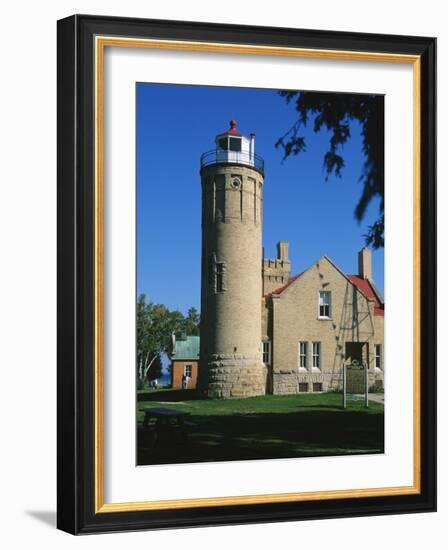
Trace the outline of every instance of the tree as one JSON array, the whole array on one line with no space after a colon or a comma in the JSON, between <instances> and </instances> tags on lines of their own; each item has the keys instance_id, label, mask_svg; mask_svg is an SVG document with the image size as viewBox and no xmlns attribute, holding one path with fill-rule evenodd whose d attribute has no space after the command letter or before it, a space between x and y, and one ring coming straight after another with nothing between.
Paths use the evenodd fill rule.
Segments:
<instances>
[{"instance_id":1,"label":"tree","mask_svg":"<svg viewBox=\"0 0 448 550\"><path fill-rule=\"evenodd\" d=\"M188 311L184 323L184 331L189 335L199 335L200 316L198 312L195 307L191 307Z\"/></svg>"},{"instance_id":2,"label":"tree","mask_svg":"<svg viewBox=\"0 0 448 550\"><path fill-rule=\"evenodd\" d=\"M162 359L160 353L156 354L152 363L146 376L147 380L155 380L161 377L162 376L163 368Z\"/></svg>"},{"instance_id":3,"label":"tree","mask_svg":"<svg viewBox=\"0 0 448 550\"><path fill-rule=\"evenodd\" d=\"M162 304L156 304L152 302L146 303L146 296L143 294L138 297L137 306L136 324L137 326L137 375L140 384L144 384L144 380L151 380L160 377L162 369L161 360L161 355L167 351L170 345L172 332L180 327L184 318L181 313L177 311L172 312Z\"/></svg>"},{"instance_id":4,"label":"tree","mask_svg":"<svg viewBox=\"0 0 448 550\"><path fill-rule=\"evenodd\" d=\"M318 133L324 127L330 132L329 147L324 156L323 162L326 173L326 180L332 173L339 178L346 163L340 152L341 148L350 139L350 122L356 120L361 124L362 148L365 158L359 180L363 187L361 195L354 211L355 217L359 223L363 218L368 206L375 197L380 199L378 218L368 229L368 233L365 235L366 243L376 249L384 246L384 97L376 95L287 91L278 92L289 103L294 100L298 118L290 129L277 141L276 146L283 149L284 159L292 155L298 155L306 150L305 138L300 131L308 124L310 117L313 121L313 130Z\"/></svg>"},{"instance_id":5,"label":"tree","mask_svg":"<svg viewBox=\"0 0 448 550\"><path fill-rule=\"evenodd\" d=\"M141 388L146 380L153 380L160 377L162 372L162 366L161 357L163 353L170 353L172 349L172 333L178 331L183 331L189 334L199 334L199 314L195 308L190 308L186 317L178 310L171 311L164 305L146 301L146 295L142 294L137 299L136 325L137 331L137 374L138 382Z\"/></svg>"}]
</instances>

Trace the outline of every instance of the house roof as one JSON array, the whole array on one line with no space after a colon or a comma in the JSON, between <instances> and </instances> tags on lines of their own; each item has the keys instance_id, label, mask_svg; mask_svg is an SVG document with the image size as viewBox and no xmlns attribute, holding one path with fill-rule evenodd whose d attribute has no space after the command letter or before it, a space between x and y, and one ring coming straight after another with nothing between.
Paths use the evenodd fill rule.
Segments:
<instances>
[{"instance_id":1,"label":"house roof","mask_svg":"<svg viewBox=\"0 0 448 550\"><path fill-rule=\"evenodd\" d=\"M377 290L371 282L367 279L363 278L358 275L347 275L348 279L360 290L369 298L375 300L374 307L374 315L384 316L384 303L381 296Z\"/></svg>"},{"instance_id":2,"label":"house roof","mask_svg":"<svg viewBox=\"0 0 448 550\"><path fill-rule=\"evenodd\" d=\"M305 272L302 272L290 278L288 282L284 285L276 289L265 295L265 299L273 295L277 295L280 294L296 280Z\"/></svg>"},{"instance_id":3,"label":"house roof","mask_svg":"<svg viewBox=\"0 0 448 550\"><path fill-rule=\"evenodd\" d=\"M369 299L374 300L374 316L384 316L384 302L381 295L371 281L357 275L347 275L340 270L326 255L325 257L346 279L357 287L360 292ZM273 295L279 295L304 274L306 272L304 271L290 278L290 280L284 285L276 289L265 295L265 298L269 298Z\"/></svg>"},{"instance_id":4,"label":"house roof","mask_svg":"<svg viewBox=\"0 0 448 550\"><path fill-rule=\"evenodd\" d=\"M199 360L200 336L186 336L182 338L176 338L173 352L171 356L172 360Z\"/></svg>"}]
</instances>

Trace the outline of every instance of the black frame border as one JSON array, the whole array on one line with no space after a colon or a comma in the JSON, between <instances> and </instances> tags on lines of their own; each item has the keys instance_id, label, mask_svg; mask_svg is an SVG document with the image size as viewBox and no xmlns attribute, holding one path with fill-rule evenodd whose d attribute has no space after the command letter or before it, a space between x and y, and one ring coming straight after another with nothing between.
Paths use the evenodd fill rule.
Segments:
<instances>
[{"instance_id":1,"label":"black frame border","mask_svg":"<svg viewBox=\"0 0 448 550\"><path fill-rule=\"evenodd\" d=\"M57 99L58 256L58 351L57 412L58 456L57 525L59 529L76 534L219 525L242 524L436 511L436 42L435 38L264 27L81 15L75 15L58 21L57 67L58 71ZM238 505L180 509L124 512L95 513L94 352L94 173L94 43L95 35L261 45L416 55L421 58L421 327L421 493L416 495L351 498L318 501Z\"/></svg>"}]
</instances>

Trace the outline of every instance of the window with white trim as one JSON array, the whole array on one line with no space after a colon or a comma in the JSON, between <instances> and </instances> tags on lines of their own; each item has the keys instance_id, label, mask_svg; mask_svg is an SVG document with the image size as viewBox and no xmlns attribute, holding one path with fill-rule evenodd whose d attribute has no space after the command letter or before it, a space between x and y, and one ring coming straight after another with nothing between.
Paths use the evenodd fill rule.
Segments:
<instances>
[{"instance_id":1,"label":"window with white trim","mask_svg":"<svg viewBox=\"0 0 448 550\"><path fill-rule=\"evenodd\" d=\"M192 378L192 365L190 364L188 364L184 366L184 375L187 377Z\"/></svg>"},{"instance_id":2,"label":"window with white trim","mask_svg":"<svg viewBox=\"0 0 448 550\"><path fill-rule=\"evenodd\" d=\"M319 291L319 312L318 316L322 319L327 319L331 318L331 291Z\"/></svg>"},{"instance_id":3,"label":"window with white trim","mask_svg":"<svg viewBox=\"0 0 448 550\"><path fill-rule=\"evenodd\" d=\"M271 361L271 342L269 341L263 341L262 344L262 359L264 364L266 365L270 365Z\"/></svg>"},{"instance_id":4,"label":"window with white trim","mask_svg":"<svg viewBox=\"0 0 448 550\"><path fill-rule=\"evenodd\" d=\"M321 367L321 342L313 342L312 345L312 367L315 368L320 369Z\"/></svg>"},{"instance_id":5,"label":"window with white trim","mask_svg":"<svg viewBox=\"0 0 448 550\"><path fill-rule=\"evenodd\" d=\"M382 345L380 344L375 344L374 348L375 360L375 367L378 369L382 369Z\"/></svg>"},{"instance_id":6,"label":"window with white trim","mask_svg":"<svg viewBox=\"0 0 448 550\"><path fill-rule=\"evenodd\" d=\"M300 341L302 342L299 342L299 367L302 368L307 369L308 367L308 342L304 341Z\"/></svg>"}]
</instances>

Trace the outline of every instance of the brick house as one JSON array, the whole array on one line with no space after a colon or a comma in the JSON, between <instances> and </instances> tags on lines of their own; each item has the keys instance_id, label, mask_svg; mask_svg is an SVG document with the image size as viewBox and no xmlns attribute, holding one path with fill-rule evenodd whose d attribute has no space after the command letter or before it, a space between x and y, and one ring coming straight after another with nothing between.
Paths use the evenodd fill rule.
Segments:
<instances>
[{"instance_id":1,"label":"brick house","mask_svg":"<svg viewBox=\"0 0 448 550\"><path fill-rule=\"evenodd\" d=\"M173 334L173 351L171 355L171 385L173 389L179 389L183 387L183 381L184 377L188 377L188 389L192 389L196 388L197 381L199 354L199 350L200 340L199 336L191 336L179 332Z\"/></svg>"},{"instance_id":2,"label":"brick house","mask_svg":"<svg viewBox=\"0 0 448 550\"><path fill-rule=\"evenodd\" d=\"M262 338L263 362L267 367L267 393L286 394L305 392L318 392L341 388L343 363L354 360L368 364L369 386L377 388L383 388L384 302L372 279L370 250L364 248L358 255L359 272L355 275L346 275L328 257L323 256L305 271L291 278L287 243L278 243L278 258L274 260L265 260L263 277L266 291L262 299ZM284 282L282 286L273 288L276 279Z\"/></svg>"}]
</instances>

